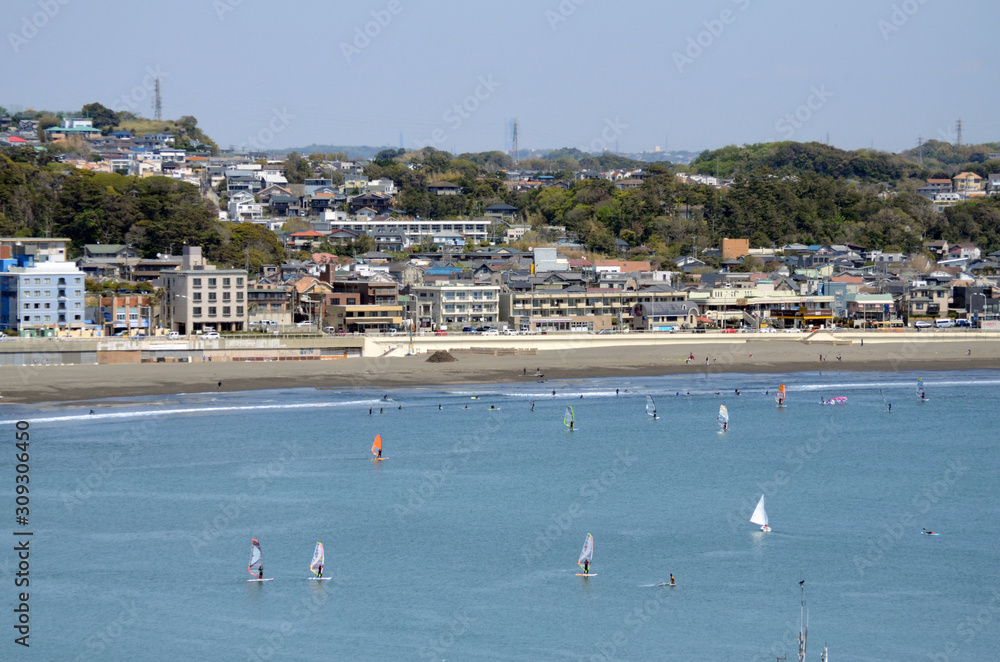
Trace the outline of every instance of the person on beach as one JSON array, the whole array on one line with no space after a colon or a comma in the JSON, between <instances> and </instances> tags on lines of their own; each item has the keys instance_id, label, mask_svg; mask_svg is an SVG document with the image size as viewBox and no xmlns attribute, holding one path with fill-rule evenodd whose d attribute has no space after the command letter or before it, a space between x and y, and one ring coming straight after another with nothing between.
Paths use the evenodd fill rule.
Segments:
<instances>
[{"instance_id":1,"label":"person on beach","mask_svg":"<svg viewBox=\"0 0 1000 662\"><path fill-rule=\"evenodd\" d=\"M967 352L967 356L970 356L970 358L972 354L971 349L968 349Z\"/></svg>"},{"instance_id":2,"label":"person on beach","mask_svg":"<svg viewBox=\"0 0 1000 662\"><path fill-rule=\"evenodd\" d=\"M705 365L708 366L709 364L709 359L707 356L705 360Z\"/></svg>"},{"instance_id":3,"label":"person on beach","mask_svg":"<svg viewBox=\"0 0 1000 662\"><path fill-rule=\"evenodd\" d=\"M222 384L222 383L220 380L217 385L218 390L221 390Z\"/></svg>"},{"instance_id":4,"label":"person on beach","mask_svg":"<svg viewBox=\"0 0 1000 662\"><path fill-rule=\"evenodd\" d=\"M522 375L525 376L526 376L526 368L523 368Z\"/></svg>"}]
</instances>

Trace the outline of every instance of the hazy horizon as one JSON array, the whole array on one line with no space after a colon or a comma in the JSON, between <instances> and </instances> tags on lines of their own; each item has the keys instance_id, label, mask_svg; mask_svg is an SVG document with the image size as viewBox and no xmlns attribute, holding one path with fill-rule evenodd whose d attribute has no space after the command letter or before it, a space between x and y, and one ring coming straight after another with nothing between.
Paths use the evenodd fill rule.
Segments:
<instances>
[{"instance_id":1,"label":"hazy horizon","mask_svg":"<svg viewBox=\"0 0 1000 662\"><path fill-rule=\"evenodd\" d=\"M898 152L915 146L919 137L956 143L956 120L962 118L964 143L996 142L998 123L986 113L998 94L988 75L987 48L1000 6L980 0L944 4L917 0L855 0L805 7L787 1L715 0L677 8L645 0L620 6L577 0L476 5L445 0L426 6L391 0L341 6L315 2L264 8L243 0L181 0L135 4L119 0L11 0L0 50L6 83L0 90L0 106L75 111L90 101L152 118L152 79L161 77L164 119L192 115L221 148L246 146L277 150L316 144L420 147L428 144L451 152L511 150L510 122L517 119L520 149L577 148L587 152L698 151L727 145L785 140L826 142L844 149L868 148Z\"/></svg>"}]
</instances>

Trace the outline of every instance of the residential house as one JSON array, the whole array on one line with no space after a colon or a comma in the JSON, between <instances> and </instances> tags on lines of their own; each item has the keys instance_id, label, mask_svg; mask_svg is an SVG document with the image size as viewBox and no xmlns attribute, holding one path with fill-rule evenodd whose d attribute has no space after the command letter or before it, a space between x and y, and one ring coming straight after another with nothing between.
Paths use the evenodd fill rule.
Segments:
<instances>
[{"instance_id":1,"label":"residential house","mask_svg":"<svg viewBox=\"0 0 1000 662\"><path fill-rule=\"evenodd\" d=\"M485 208L485 216L491 219L495 219L501 222L508 223L514 222L517 217L518 211L516 207L505 203L499 203L490 205Z\"/></svg>"},{"instance_id":2,"label":"residential house","mask_svg":"<svg viewBox=\"0 0 1000 662\"><path fill-rule=\"evenodd\" d=\"M428 184L427 189L429 193L440 196L447 195L458 195L461 191L461 187L451 182L445 181L439 181Z\"/></svg>"},{"instance_id":3,"label":"residential house","mask_svg":"<svg viewBox=\"0 0 1000 662\"><path fill-rule=\"evenodd\" d=\"M691 328L697 326L697 318L699 314L697 305L687 301L674 302L640 303L633 308L632 326L633 330L652 331L662 331L671 330L682 327Z\"/></svg>"},{"instance_id":4,"label":"residential house","mask_svg":"<svg viewBox=\"0 0 1000 662\"><path fill-rule=\"evenodd\" d=\"M954 187L954 192L965 195L983 190L983 178L976 174L971 172L963 172L953 177Z\"/></svg>"}]
</instances>

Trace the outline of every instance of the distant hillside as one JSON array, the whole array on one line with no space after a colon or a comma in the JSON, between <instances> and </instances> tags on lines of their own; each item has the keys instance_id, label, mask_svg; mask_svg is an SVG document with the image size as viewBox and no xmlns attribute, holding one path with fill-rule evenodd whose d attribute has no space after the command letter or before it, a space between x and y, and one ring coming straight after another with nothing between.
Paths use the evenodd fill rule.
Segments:
<instances>
[{"instance_id":1,"label":"distant hillside","mask_svg":"<svg viewBox=\"0 0 1000 662\"><path fill-rule=\"evenodd\" d=\"M986 162L990 153L1000 153L1000 143L995 142L975 145L954 145L950 143L932 140L923 143L921 148L915 148L905 151L901 154L913 162L922 162L924 168L932 170L940 170L954 175L961 170L967 170L972 169L966 164L978 164Z\"/></svg>"},{"instance_id":2,"label":"distant hillside","mask_svg":"<svg viewBox=\"0 0 1000 662\"><path fill-rule=\"evenodd\" d=\"M197 119L185 117L178 120L153 120L141 118L120 121L114 129L130 131L137 136L156 132L170 133L175 136L175 146L181 149L187 149L194 146L193 140L203 145L207 145L212 153L218 153L218 145L197 126Z\"/></svg>"},{"instance_id":3,"label":"distant hillside","mask_svg":"<svg viewBox=\"0 0 1000 662\"><path fill-rule=\"evenodd\" d=\"M307 156L311 154L319 153L330 154L342 153L349 159L371 159L378 153L387 149L392 149L391 146L369 146L365 145L359 146L319 144L312 144L304 147L298 147L276 150L271 150L271 153L278 155L288 154L294 152Z\"/></svg>"},{"instance_id":4,"label":"distant hillside","mask_svg":"<svg viewBox=\"0 0 1000 662\"><path fill-rule=\"evenodd\" d=\"M707 150L691 163L691 170L702 174L729 177L749 174L755 170L765 168L777 174L797 175L814 174L822 176L866 181L893 182L912 177L920 177L926 174L922 167L902 155L865 150L846 151L817 142L803 143L785 141L738 146L732 145L715 150Z\"/></svg>"}]
</instances>

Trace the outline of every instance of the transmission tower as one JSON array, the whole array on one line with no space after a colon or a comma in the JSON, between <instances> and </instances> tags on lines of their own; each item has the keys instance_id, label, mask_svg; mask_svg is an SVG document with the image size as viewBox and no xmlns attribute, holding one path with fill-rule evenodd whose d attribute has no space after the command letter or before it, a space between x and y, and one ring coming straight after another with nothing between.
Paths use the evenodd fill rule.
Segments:
<instances>
[{"instance_id":1,"label":"transmission tower","mask_svg":"<svg viewBox=\"0 0 1000 662\"><path fill-rule=\"evenodd\" d=\"M162 120L162 104L160 80L158 76L155 81L155 90L153 102L154 119L158 121Z\"/></svg>"},{"instance_id":2,"label":"transmission tower","mask_svg":"<svg viewBox=\"0 0 1000 662\"><path fill-rule=\"evenodd\" d=\"M518 123L515 119L513 123L512 142L512 147L514 164L518 166L519 160L519 142Z\"/></svg>"},{"instance_id":3,"label":"transmission tower","mask_svg":"<svg viewBox=\"0 0 1000 662\"><path fill-rule=\"evenodd\" d=\"M923 145L922 136L918 136L917 147L918 145L918 159L920 164L922 165L923 151Z\"/></svg>"},{"instance_id":4,"label":"transmission tower","mask_svg":"<svg viewBox=\"0 0 1000 662\"><path fill-rule=\"evenodd\" d=\"M957 145L962 147L963 142L962 133L963 127L961 118L957 119L956 127Z\"/></svg>"}]
</instances>

